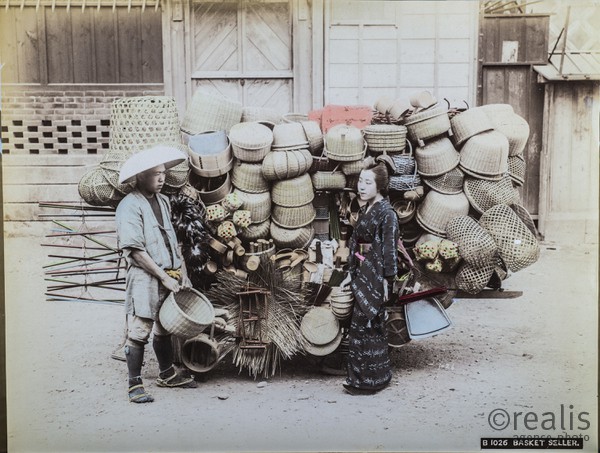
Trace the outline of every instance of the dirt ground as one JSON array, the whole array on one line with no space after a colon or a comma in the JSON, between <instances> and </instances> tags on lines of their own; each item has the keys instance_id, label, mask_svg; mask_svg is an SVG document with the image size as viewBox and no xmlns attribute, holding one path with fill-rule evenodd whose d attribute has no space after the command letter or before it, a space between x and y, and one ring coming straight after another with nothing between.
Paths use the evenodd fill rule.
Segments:
<instances>
[{"instance_id":1,"label":"dirt ground","mask_svg":"<svg viewBox=\"0 0 600 453\"><path fill-rule=\"evenodd\" d=\"M597 247L577 248L544 243L540 261L506 280L505 289L524 291L517 299L458 299L447 311L455 326L436 337L412 342L393 352L394 376L390 387L375 396L353 396L343 393L340 377L323 376L307 357L284 363L282 373L263 382L238 373L227 357L196 389L165 389L156 387L157 365L152 353L148 354L143 377L156 402L145 405L130 404L126 397L126 365L109 358L122 333L123 314L120 306L67 302L46 302L42 268L48 251L40 246L39 231L24 229L5 238L8 423L9 452L210 451L480 451L480 437L589 435L583 451L598 451L597 365ZM489 424L510 416L508 428L496 430Z\"/></svg>"}]
</instances>

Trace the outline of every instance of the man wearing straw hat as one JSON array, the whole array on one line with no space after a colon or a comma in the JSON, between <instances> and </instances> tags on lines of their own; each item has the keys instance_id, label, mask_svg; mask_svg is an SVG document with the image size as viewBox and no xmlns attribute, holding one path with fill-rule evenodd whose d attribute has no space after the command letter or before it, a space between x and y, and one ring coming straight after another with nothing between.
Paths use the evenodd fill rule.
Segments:
<instances>
[{"instance_id":1,"label":"man wearing straw hat","mask_svg":"<svg viewBox=\"0 0 600 453\"><path fill-rule=\"evenodd\" d=\"M136 182L136 188L119 203L116 212L116 221L119 244L127 261L126 287L127 339L124 347L128 370L129 382L128 394L130 402L143 403L152 402L153 398L144 388L141 376L145 346L153 332L153 347L159 366L158 387L194 387L194 382L192 378L182 376L174 370L171 334L162 327L159 318L159 311L168 294L177 292L184 286L190 286L187 276L182 274L182 261L177 249L177 239L170 218L170 206L168 198L160 193L165 181L165 171L185 160L186 156L177 149L160 145L134 154L122 166L119 176L119 183Z\"/></svg>"}]
</instances>

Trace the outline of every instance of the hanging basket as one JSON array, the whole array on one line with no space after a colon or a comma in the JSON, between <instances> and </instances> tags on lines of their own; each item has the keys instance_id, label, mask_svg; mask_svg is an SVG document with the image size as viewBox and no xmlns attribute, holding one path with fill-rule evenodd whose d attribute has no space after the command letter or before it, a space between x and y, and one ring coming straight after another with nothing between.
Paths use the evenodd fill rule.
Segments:
<instances>
[{"instance_id":1,"label":"hanging basket","mask_svg":"<svg viewBox=\"0 0 600 453\"><path fill-rule=\"evenodd\" d=\"M460 257L467 263L477 268L488 267L492 264L498 250L496 244L492 237L484 228L480 226L476 220L471 217L465 216L459 216L450 220L446 225L447 238L458 245Z\"/></svg>"}]
</instances>

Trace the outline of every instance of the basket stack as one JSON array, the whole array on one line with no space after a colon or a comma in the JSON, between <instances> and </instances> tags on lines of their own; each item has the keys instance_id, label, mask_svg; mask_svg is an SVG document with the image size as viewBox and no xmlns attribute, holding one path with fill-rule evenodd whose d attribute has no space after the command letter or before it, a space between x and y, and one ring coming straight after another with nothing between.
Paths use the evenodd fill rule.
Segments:
<instances>
[{"instance_id":1,"label":"basket stack","mask_svg":"<svg viewBox=\"0 0 600 453\"><path fill-rule=\"evenodd\" d=\"M342 333L338 320L332 311L328 307L322 306L318 306L310 309L303 317L300 325L300 329L302 344L306 352L315 356L325 356L334 352L340 345L342 338Z\"/></svg>"},{"instance_id":2,"label":"basket stack","mask_svg":"<svg viewBox=\"0 0 600 453\"><path fill-rule=\"evenodd\" d=\"M447 110L435 104L429 108L414 112L406 118L404 124L407 128L409 139L419 146L424 146L426 141L451 133L451 128L450 121Z\"/></svg>"},{"instance_id":3,"label":"basket stack","mask_svg":"<svg viewBox=\"0 0 600 453\"><path fill-rule=\"evenodd\" d=\"M404 152L406 145L407 130L406 126L387 124L374 124L363 128L364 138L367 144L368 151L373 155L377 155L382 153L386 153L392 155Z\"/></svg>"}]
</instances>

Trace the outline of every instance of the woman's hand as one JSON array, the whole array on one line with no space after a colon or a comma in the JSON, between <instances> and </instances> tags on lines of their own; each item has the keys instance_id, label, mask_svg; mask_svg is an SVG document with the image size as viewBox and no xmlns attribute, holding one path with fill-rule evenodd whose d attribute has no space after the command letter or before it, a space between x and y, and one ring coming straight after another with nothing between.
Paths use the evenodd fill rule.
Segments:
<instances>
[{"instance_id":1,"label":"woman's hand","mask_svg":"<svg viewBox=\"0 0 600 453\"><path fill-rule=\"evenodd\" d=\"M340 284L340 289L342 290L346 290L349 285L351 281L351 277L350 274L347 274L343 281Z\"/></svg>"}]
</instances>

